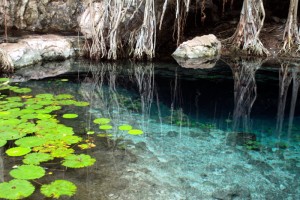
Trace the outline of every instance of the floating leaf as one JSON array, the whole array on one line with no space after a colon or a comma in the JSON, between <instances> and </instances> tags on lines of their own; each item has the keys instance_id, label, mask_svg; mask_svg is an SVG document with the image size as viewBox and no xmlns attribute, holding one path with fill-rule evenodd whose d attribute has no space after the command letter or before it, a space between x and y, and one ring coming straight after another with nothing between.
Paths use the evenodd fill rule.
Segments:
<instances>
[{"instance_id":1,"label":"floating leaf","mask_svg":"<svg viewBox=\"0 0 300 200\"><path fill-rule=\"evenodd\" d=\"M131 129L133 130L129 130L128 133L132 135L139 135L143 134L143 131L138 129Z\"/></svg>"},{"instance_id":2,"label":"floating leaf","mask_svg":"<svg viewBox=\"0 0 300 200\"><path fill-rule=\"evenodd\" d=\"M52 157L61 158L68 156L69 156L74 153L74 149L69 148L65 147L60 147L62 148L58 148L51 151L51 155Z\"/></svg>"},{"instance_id":3,"label":"floating leaf","mask_svg":"<svg viewBox=\"0 0 300 200\"><path fill-rule=\"evenodd\" d=\"M66 159L62 162L62 165L67 167L74 168L81 168L93 165L96 160L88 155L82 154L78 155L70 155L64 158Z\"/></svg>"},{"instance_id":4,"label":"floating leaf","mask_svg":"<svg viewBox=\"0 0 300 200\"><path fill-rule=\"evenodd\" d=\"M2 147L8 142L6 140L0 139L0 147Z\"/></svg>"},{"instance_id":5,"label":"floating leaf","mask_svg":"<svg viewBox=\"0 0 300 200\"><path fill-rule=\"evenodd\" d=\"M72 99L74 97L72 95L68 94L60 94L56 96L55 99L60 100L68 99Z\"/></svg>"},{"instance_id":6,"label":"floating leaf","mask_svg":"<svg viewBox=\"0 0 300 200\"><path fill-rule=\"evenodd\" d=\"M61 79L62 82L66 82L70 80L67 79Z\"/></svg>"},{"instance_id":7,"label":"floating leaf","mask_svg":"<svg viewBox=\"0 0 300 200\"><path fill-rule=\"evenodd\" d=\"M31 150L30 148L26 147L13 147L15 148L11 148L7 150L6 149L6 154L10 156L22 156L30 152Z\"/></svg>"},{"instance_id":8,"label":"floating leaf","mask_svg":"<svg viewBox=\"0 0 300 200\"><path fill-rule=\"evenodd\" d=\"M9 81L9 78L0 78L0 83L6 82Z\"/></svg>"},{"instance_id":9,"label":"floating leaf","mask_svg":"<svg viewBox=\"0 0 300 200\"><path fill-rule=\"evenodd\" d=\"M124 131L128 131L132 129L132 126L125 124L123 125L122 125L118 127L120 129L118 130Z\"/></svg>"},{"instance_id":10,"label":"floating leaf","mask_svg":"<svg viewBox=\"0 0 300 200\"><path fill-rule=\"evenodd\" d=\"M106 125L101 125L100 124L99 129L104 130L108 130L112 129L112 126L110 125L104 124Z\"/></svg>"},{"instance_id":11,"label":"floating leaf","mask_svg":"<svg viewBox=\"0 0 300 200\"><path fill-rule=\"evenodd\" d=\"M87 134L90 135L91 135L95 133L94 131L87 131Z\"/></svg>"},{"instance_id":12,"label":"floating leaf","mask_svg":"<svg viewBox=\"0 0 300 200\"><path fill-rule=\"evenodd\" d=\"M43 138L35 136L29 136L31 137L26 137L19 139L16 141L15 142L16 145L23 147L31 147L40 146L46 143L47 142L45 138Z\"/></svg>"},{"instance_id":13,"label":"floating leaf","mask_svg":"<svg viewBox=\"0 0 300 200\"><path fill-rule=\"evenodd\" d=\"M76 114L65 114L61 117L68 119L76 118L79 116Z\"/></svg>"},{"instance_id":14,"label":"floating leaf","mask_svg":"<svg viewBox=\"0 0 300 200\"><path fill-rule=\"evenodd\" d=\"M33 193L35 189L34 187L29 181L25 180L19 180L15 179L8 182L6 182L0 183L0 198L7 199L21 199L25 198L29 196Z\"/></svg>"},{"instance_id":15,"label":"floating leaf","mask_svg":"<svg viewBox=\"0 0 300 200\"><path fill-rule=\"evenodd\" d=\"M12 89L12 91L14 91L16 93L27 93L31 92L31 89L29 88L15 88L17 89Z\"/></svg>"},{"instance_id":16,"label":"floating leaf","mask_svg":"<svg viewBox=\"0 0 300 200\"><path fill-rule=\"evenodd\" d=\"M0 133L0 138L6 140L15 140L23 137L26 136L26 133L17 131L18 130L14 130L6 127L7 130L1 131L0 130L1 135ZM4 127L5 129L5 126Z\"/></svg>"},{"instance_id":17,"label":"floating leaf","mask_svg":"<svg viewBox=\"0 0 300 200\"><path fill-rule=\"evenodd\" d=\"M46 94L40 94L36 95L36 98L47 99L53 99L54 97L54 95L49 93L44 93Z\"/></svg>"},{"instance_id":18,"label":"floating leaf","mask_svg":"<svg viewBox=\"0 0 300 200\"><path fill-rule=\"evenodd\" d=\"M22 165L17 168L10 171L10 175L15 178L18 179L27 180L31 180L40 178L44 176L45 175L45 171L42 167L33 165Z\"/></svg>"},{"instance_id":19,"label":"floating leaf","mask_svg":"<svg viewBox=\"0 0 300 200\"><path fill-rule=\"evenodd\" d=\"M42 153L38 152L39 153L32 153L25 155L24 160L23 158L23 163L30 165L40 165L41 162L46 162L53 159L54 158L50 155L46 153Z\"/></svg>"},{"instance_id":20,"label":"floating leaf","mask_svg":"<svg viewBox=\"0 0 300 200\"><path fill-rule=\"evenodd\" d=\"M58 199L60 196L64 195L69 196L73 196L76 192L77 188L76 185L71 182L64 180L55 180L55 181L51 183L46 185L42 185L41 189L41 193L47 197L50 197Z\"/></svg>"},{"instance_id":21,"label":"floating leaf","mask_svg":"<svg viewBox=\"0 0 300 200\"><path fill-rule=\"evenodd\" d=\"M95 124L108 124L111 120L107 118L98 118L93 121Z\"/></svg>"},{"instance_id":22,"label":"floating leaf","mask_svg":"<svg viewBox=\"0 0 300 200\"><path fill-rule=\"evenodd\" d=\"M72 135L68 135L64 137L60 140L62 141L69 145L81 142L82 140L82 138L77 136Z\"/></svg>"},{"instance_id":23,"label":"floating leaf","mask_svg":"<svg viewBox=\"0 0 300 200\"><path fill-rule=\"evenodd\" d=\"M83 106L87 106L91 105L87 102L79 102L81 101L74 103L75 106L80 106L78 107Z\"/></svg>"}]
</instances>

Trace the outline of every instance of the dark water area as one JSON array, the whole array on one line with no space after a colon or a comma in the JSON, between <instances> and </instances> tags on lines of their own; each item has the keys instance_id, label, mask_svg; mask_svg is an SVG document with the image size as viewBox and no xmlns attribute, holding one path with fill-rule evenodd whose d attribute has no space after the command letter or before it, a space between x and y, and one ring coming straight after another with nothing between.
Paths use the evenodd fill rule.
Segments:
<instances>
[{"instance_id":1,"label":"dark water area","mask_svg":"<svg viewBox=\"0 0 300 200\"><path fill-rule=\"evenodd\" d=\"M97 159L96 165L86 169L72 170L59 167L58 172L55 176L64 177L80 185L77 194L67 199L217 199L300 199L300 110L298 97L300 81L300 68L289 65L263 65L258 61L243 60L232 62L219 61L213 68L183 68L174 61L151 63L101 63L93 64L82 61L73 62L69 71L35 80L36 76L30 74L31 69L17 71L12 78L20 86L33 88L32 94L48 93L59 94L65 93L74 95L77 100L90 102L90 106L83 108L66 107L61 111L66 112L79 113L79 118L71 121L59 118L64 123L73 127L77 134L84 136L87 130L98 129L92 122L96 117L109 117L115 124L128 123L144 131L142 136L119 135L114 133L111 138L94 136L96 147L86 152ZM20 161L7 159L3 172L9 171L11 167ZM43 199L36 193L33 199ZM5 174L5 180L10 178Z\"/></svg>"}]
</instances>

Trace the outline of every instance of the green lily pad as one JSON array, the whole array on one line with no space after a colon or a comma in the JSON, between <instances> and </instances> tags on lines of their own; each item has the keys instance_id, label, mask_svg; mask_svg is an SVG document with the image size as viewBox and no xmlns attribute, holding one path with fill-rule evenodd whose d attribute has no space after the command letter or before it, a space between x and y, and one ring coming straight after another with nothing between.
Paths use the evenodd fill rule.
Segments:
<instances>
[{"instance_id":1,"label":"green lily pad","mask_svg":"<svg viewBox=\"0 0 300 200\"><path fill-rule=\"evenodd\" d=\"M61 117L68 119L71 119L76 118L79 116L76 114L65 114Z\"/></svg>"},{"instance_id":2,"label":"green lily pad","mask_svg":"<svg viewBox=\"0 0 300 200\"><path fill-rule=\"evenodd\" d=\"M9 78L0 78L0 83L6 82L9 81Z\"/></svg>"},{"instance_id":3,"label":"green lily pad","mask_svg":"<svg viewBox=\"0 0 300 200\"><path fill-rule=\"evenodd\" d=\"M106 125L101 125L100 124L99 129L104 130L108 130L112 129L112 126L110 125L104 124Z\"/></svg>"},{"instance_id":4,"label":"green lily pad","mask_svg":"<svg viewBox=\"0 0 300 200\"><path fill-rule=\"evenodd\" d=\"M15 142L16 145L22 147L31 147L40 146L46 143L47 142L45 138L35 136L32 136L28 137L24 137L20 139L19 139L16 141Z\"/></svg>"},{"instance_id":5,"label":"green lily pad","mask_svg":"<svg viewBox=\"0 0 300 200\"><path fill-rule=\"evenodd\" d=\"M23 158L23 163L30 165L40 165L41 162L46 162L53 159L53 157L47 153L43 153L37 152L39 153L32 153L25 155L24 160Z\"/></svg>"},{"instance_id":6,"label":"green lily pad","mask_svg":"<svg viewBox=\"0 0 300 200\"><path fill-rule=\"evenodd\" d=\"M28 93L32 91L30 88L15 88L17 89L12 89L12 91L14 91L16 93L22 93L20 94Z\"/></svg>"},{"instance_id":7,"label":"green lily pad","mask_svg":"<svg viewBox=\"0 0 300 200\"><path fill-rule=\"evenodd\" d=\"M118 129L122 131L128 131L132 129L132 126L130 125L125 124L118 127Z\"/></svg>"},{"instance_id":8,"label":"green lily pad","mask_svg":"<svg viewBox=\"0 0 300 200\"><path fill-rule=\"evenodd\" d=\"M0 183L0 198L7 199L21 199L25 198L29 196L34 193L35 188L29 181L25 180L19 180L15 179L8 182L6 182Z\"/></svg>"},{"instance_id":9,"label":"green lily pad","mask_svg":"<svg viewBox=\"0 0 300 200\"><path fill-rule=\"evenodd\" d=\"M81 168L93 165L94 164L96 160L90 156L85 154L81 154L79 155L70 155L64 158L62 165L71 168Z\"/></svg>"},{"instance_id":10,"label":"green lily pad","mask_svg":"<svg viewBox=\"0 0 300 200\"><path fill-rule=\"evenodd\" d=\"M138 129L131 129L133 130L129 130L128 133L132 135L139 135L143 134L143 131Z\"/></svg>"},{"instance_id":11,"label":"green lily pad","mask_svg":"<svg viewBox=\"0 0 300 200\"><path fill-rule=\"evenodd\" d=\"M93 121L95 124L106 124L110 123L111 120L107 118L98 118Z\"/></svg>"},{"instance_id":12,"label":"green lily pad","mask_svg":"<svg viewBox=\"0 0 300 200\"><path fill-rule=\"evenodd\" d=\"M41 189L41 193L47 197L56 198L57 200L60 196L64 195L68 196L72 196L76 193L77 189L76 185L71 182L64 180L55 180L55 181L51 183L46 185L42 185Z\"/></svg>"},{"instance_id":13,"label":"green lily pad","mask_svg":"<svg viewBox=\"0 0 300 200\"><path fill-rule=\"evenodd\" d=\"M45 93L43 94L39 94L35 96L36 98L47 99L53 99L54 97L54 95L49 93Z\"/></svg>"},{"instance_id":14,"label":"green lily pad","mask_svg":"<svg viewBox=\"0 0 300 200\"><path fill-rule=\"evenodd\" d=\"M65 147L61 147L56 149L55 149L51 151L51 155L52 157L61 158L69 156L74 153L74 149L69 148Z\"/></svg>"},{"instance_id":15,"label":"green lily pad","mask_svg":"<svg viewBox=\"0 0 300 200\"><path fill-rule=\"evenodd\" d=\"M64 136L61 140L62 141L69 145L78 143L82 141L82 138L78 136L70 135L66 135L68 136Z\"/></svg>"},{"instance_id":16,"label":"green lily pad","mask_svg":"<svg viewBox=\"0 0 300 200\"><path fill-rule=\"evenodd\" d=\"M83 102L77 101L79 102L74 103L74 105L80 107L88 106L91 105L87 102Z\"/></svg>"},{"instance_id":17,"label":"green lily pad","mask_svg":"<svg viewBox=\"0 0 300 200\"><path fill-rule=\"evenodd\" d=\"M30 148L26 147L13 147L15 148L11 148L7 150L6 149L6 154L9 156L22 156L29 153L31 150Z\"/></svg>"},{"instance_id":18,"label":"green lily pad","mask_svg":"<svg viewBox=\"0 0 300 200\"><path fill-rule=\"evenodd\" d=\"M40 178L44 176L45 175L45 171L42 167L33 165L22 165L17 168L10 171L10 175L15 178L18 179L27 180L31 180Z\"/></svg>"},{"instance_id":19,"label":"green lily pad","mask_svg":"<svg viewBox=\"0 0 300 200\"><path fill-rule=\"evenodd\" d=\"M68 82L70 80L68 79L61 79L62 82Z\"/></svg>"},{"instance_id":20,"label":"green lily pad","mask_svg":"<svg viewBox=\"0 0 300 200\"><path fill-rule=\"evenodd\" d=\"M8 129L2 132L1 130L0 133L0 138L6 140L15 140L23 137L26 136L26 133L17 131L18 130L14 130L10 128L6 128Z\"/></svg>"},{"instance_id":21,"label":"green lily pad","mask_svg":"<svg viewBox=\"0 0 300 200\"><path fill-rule=\"evenodd\" d=\"M0 147L2 147L8 142L6 140L0 139Z\"/></svg>"},{"instance_id":22,"label":"green lily pad","mask_svg":"<svg viewBox=\"0 0 300 200\"><path fill-rule=\"evenodd\" d=\"M60 100L71 99L74 97L72 95L68 94L60 94L56 96L55 95L55 99Z\"/></svg>"}]
</instances>

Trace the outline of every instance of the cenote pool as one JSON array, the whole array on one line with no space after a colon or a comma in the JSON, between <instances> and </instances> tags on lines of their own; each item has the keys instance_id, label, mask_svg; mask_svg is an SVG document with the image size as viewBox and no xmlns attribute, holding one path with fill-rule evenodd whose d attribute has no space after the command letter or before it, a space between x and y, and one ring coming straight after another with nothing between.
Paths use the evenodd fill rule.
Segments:
<instances>
[{"instance_id":1,"label":"cenote pool","mask_svg":"<svg viewBox=\"0 0 300 200\"><path fill-rule=\"evenodd\" d=\"M38 166L43 175L27 180L34 187L26 199L49 199L44 196L48 192L51 200L54 195L53 189L48 186L56 180L70 181L56 187L67 188L60 199L89 200L115 199L126 200L169 200L251 199L258 200L267 199L278 200L285 199L296 200L300 198L300 110L298 97L300 81L300 68L290 67L286 64L262 65L260 61L236 60L231 62L218 61L215 67L200 68L194 69L181 67L175 61L155 63L101 63L95 64L82 61L51 63L19 70L10 79L11 88L2 80L0 116L0 139L8 142L1 148L0 167L0 182L8 182L14 179L20 179L16 170L21 170L24 164ZM7 151L16 147L30 148L29 152L19 156L8 156ZM39 153L51 155L51 159L37 162L37 158L30 160L28 154ZM35 137L39 139L26 145L22 138ZM73 160L69 157L75 154L84 156ZM15 191L21 183L7 187ZM31 174L26 168L22 174ZM21 132L17 137L11 133ZM9 120L9 116L14 116L14 120ZM32 124L20 126L24 122ZM26 91L19 88L31 88Z\"/></svg>"}]
</instances>

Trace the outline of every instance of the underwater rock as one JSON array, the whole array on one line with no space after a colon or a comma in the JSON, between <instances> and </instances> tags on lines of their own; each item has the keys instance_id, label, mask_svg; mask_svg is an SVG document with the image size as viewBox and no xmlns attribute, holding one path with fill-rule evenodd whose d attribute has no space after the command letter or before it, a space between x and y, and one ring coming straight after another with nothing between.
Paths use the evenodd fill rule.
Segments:
<instances>
[{"instance_id":1,"label":"underwater rock","mask_svg":"<svg viewBox=\"0 0 300 200\"><path fill-rule=\"evenodd\" d=\"M172 55L175 57L186 58L193 58L191 59L198 58L212 58L216 57L220 54L221 46L221 42L217 39L215 35L211 34L207 35L204 35L200 37L196 37L181 44L179 46L176 50Z\"/></svg>"},{"instance_id":2,"label":"underwater rock","mask_svg":"<svg viewBox=\"0 0 300 200\"><path fill-rule=\"evenodd\" d=\"M248 189L242 187L238 185L234 185L226 188L217 190L213 192L212 197L219 200L249 200L251 199L251 195Z\"/></svg>"},{"instance_id":3,"label":"underwater rock","mask_svg":"<svg viewBox=\"0 0 300 200\"><path fill-rule=\"evenodd\" d=\"M176 137L180 134L178 132L174 131L168 131L167 134L168 137Z\"/></svg>"},{"instance_id":4,"label":"underwater rock","mask_svg":"<svg viewBox=\"0 0 300 200\"><path fill-rule=\"evenodd\" d=\"M73 48L72 43L70 40L63 36L53 35L42 35L38 36L30 36L27 38L19 40L18 43L4 43L0 44L0 64L8 67L12 69L16 69L43 61L54 60L64 60L70 57L75 55L75 52Z\"/></svg>"},{"instance_id":5,"label":"underwater rock","mask_svg":"<svg viewBox=\"0 0 300 200\"><path fill-rule=\"evenodd\" d=\"M254 141L256 141L256 135L253 133L237 132L231 132L233 133L229 133L226 139L226 144L231 146L240 145L245 145L249 142Z\"/></svg>"}]
</instances>

